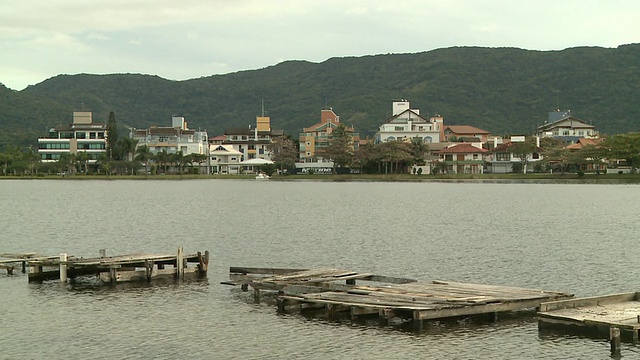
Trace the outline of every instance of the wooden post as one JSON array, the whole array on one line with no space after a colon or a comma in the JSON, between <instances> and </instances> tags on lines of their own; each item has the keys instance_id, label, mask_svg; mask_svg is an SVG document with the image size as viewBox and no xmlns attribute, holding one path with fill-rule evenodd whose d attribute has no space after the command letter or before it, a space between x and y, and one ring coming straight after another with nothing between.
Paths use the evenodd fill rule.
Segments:
<instances>
[{"instance_id":1,"label":"wooden post","mask_svg":"<svg viewBox=\"0 0 640 360\"><path fill-rule=\"evenodd\" d=\"M280 296L284 295L284 293L283 291L279 291L278 293L278 297L276 301L277 303L277 312L280 313L285 313L286 305L286 299L285 299Z\"/></svg>"},{"instance_id":2,"label":"wooden post","mask_svg":"<svg viewBox=\"0 0 640 360\"><path fill-rule=\"evenodd\" d=\"M412 319L413 325L413 332L414 332L418 333L423 331L424 329L424 322L419 316L419 312L418 310L414 310Z\"/></svg>"},{"instance_id":3,"label":"wooden post","mask_svg":"<svg viewBox=\"0 0 640 360\"><path fill-rule=\"evenodd\" d=\"M333 305L335 304L326 304L326 316L328 321L335 319L336 309L337 308Z\"/></svg>"},{"instance_id":4,"label":"wooden post","mask_svg":"<svg viewBox=\"0 0 640 360\"><path fill-rule=\"evenodd\" d=\"M183 247L178 248L178 249L176 261L176 276L178 280L182 280L184 277L184 260L183 262L184 256L183 251Z\"/></svg>"},{"instance_id":5,"label":"wooden post","mask_svg":"<svg viewBox=\"0 0 640 360\"><path fill-rule=\"evenodd\" d=\"M256 288L254 288L254 303L259 304L260 302L260 290Z\"/></svg>"},{"instance_id":6,"label":"wooden post","mask_svg":"<svg viewBox=\"0 0 640 360\"><path fill-rule=\"evenodd\" d=\"M145 262L145 273L147 281L147 282L151 282L152 274L154 266L154 262L155 261L146 259Z\"/></svg>"},{"instance_id":7,"label":"wooden post","mask_svg":"<svg viewBox=\"0 0 640 360\"><path fill-rule=\"evenodd\" d=\"M112 267L108 270L110 270L110 283L113 285L115 285L117 281L116 274L116 268L114 267Z\"/></svg>"},{"instance_id":8,"label":"wooden post","mask_svg":"<svg viewBox=\"0 0 640 360\"><path fill-rule=\"evenodd\" d=\"M244 292L247 292L248 290L248 284L244 283L246 284L242 284L241 286L241 290Z\"/></svg>"},{"instance_id":9,"label":"wooden post","mask_svg":"<svg viewBox=\"0 0 640 360\"><path fill-rule=\"evenodd\" d=\"M379 325L381 326L385 326L389 325L389 316L386 309L380 309L379 312L379 319L378 317Z\"/></svg>"},{"instance_id":10,"label":"wooden post","mask_svg":"<svg viewBox=\"0 0 640 360\"><path fill-rule=\"evenodd\" d=\"M106 249L101 249L99 250L100 258L102 258L106 257Z\"/></svg>"},{"instance_id":11,"label":"wooden post","mask_svg":"<svg viewBox=\"0 0 640 360\"><path fill-rule=\"evenodd\" d=\"M22 261L22 273L26 273L26 261Z\"/></svg>"},{"instance_id":12,"label":"wooden post","mask_svg":"<svg viewBox=\"0 0 640 360\"><path fill-rule=\"evenodd\" d=\"M60 266L59 264L60 270L59 269L60 276L60 282L62 283L66 283L67 281L67 265L68 255L65 253L61 253L60 256Z\"/></svg>"},{"instance_id":13,"label":"wooden post","mask_svg":"<svg viewBox=\"0 0 640 360\"><path fill-rule=\"evenodd\" d=\"M489 322L490 322L494 323L498 321L498 312L491 312L493 313L488 313L488 318Z\"/></svg>"},{"instance_id":14,"label":"wooden post","mask_svg":"<svg viewBox=\"0 0 640 360\"><path fill-rule=\"evenodd\" d=\"M610 330L610 340L611 352L612 356L615 356L620 355L621 349L620 350L621 344L621 332L619 328L615 327L611 327Z\"/></svg>"}]
</instances>

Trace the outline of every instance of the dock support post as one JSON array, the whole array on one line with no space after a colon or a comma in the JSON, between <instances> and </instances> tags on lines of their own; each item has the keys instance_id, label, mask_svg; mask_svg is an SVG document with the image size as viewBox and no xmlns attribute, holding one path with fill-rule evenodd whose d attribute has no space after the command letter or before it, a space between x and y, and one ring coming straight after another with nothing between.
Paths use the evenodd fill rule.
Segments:
<instances>
[{"instance_id":1,"label":"dock support post","mask_svg":"<svg viewBox=\"0 0 640 360\"><path fill-rule=\"evenodd\" d=\"M493 313L488 313L488 320L489 322L494 323L498 321L498 312L491 312Z\"/></svg>"},{"instance_id":2,"label":"dock support post","mask_svg":"<svg viewBox=\"0 0 640 360\"><path fill-rule=\"evenodd\" d=\"M21 268L22 273L26 273L26 261L22 261L22 270Z\"/></svg>"},{"instance_id":3,"label":"dock support post","mask_svg":"<svg viewBox=\"0 0 640 360\"><path fill-rule=\"evenodd\" d=\"M176 275L178 280L182 280L184 277L184 263L183 259L184 259L183 247L178 248L178 249L176 261Z\"/></svg>"},{"instance_id":4,"label":"dock support post","mask_svg":"<svg viewBox=\"0 0 640 360\"><path fill-rule=\"evenodd\" d=\"M111 267L109 270L110 276L110 283L113 285L115 285L117 281L116 274L116 269L115 267Z\"/></svg>"},{"instance_id":5,"label":"dock support post","mask_svg":"<svg viewBox=\"0 0 640 360\"><path fill-rule=\"evenodd\" d=\"M284 293L283 291L279 291L278 294L277 301L276 299L277 305L277 312L281 314L284 313L285 313L286 305L287 300L281 297Z\"/></svg>"},{"instance_id":6,"label":"dock support post","mask_svg":"<svg viewBox=\"0 0 640 360\"><path fill-rule=\"evenodd\" d=\"M389 315L387 309L380 309L379 312L379 316L378 321L380 326L388 326L389 322Z\"/></svg>"},{"instance_id":7,"label":"dock support post","mask_svg":"<svg viewBox=\"0 0 640 360\"><path fill-rule=\"evenodd\" d=\"M254 288L254 303L259 304L260 302L260 290L256 288Z\"/></svg>"},{"instance_id":8,"label":"dock support post","mask_svg":"<svg viewBox=\"0 0 640 360\"><path fill-rule=\"evenodd\" d=\"M326 308L325 306L326 312L326 316L328 321L335 319L336 308L335 307L333 304L326 304Z\"/></svg>"},{"instance_id":9,"label":"dock support post","mask_svg":"<svg viewBox=\"0 0 640 360\"><path fill-rule=\"evenodd\" d=\"M244 292L247 292L248 290L248 284L244 283L246 284L242 284L241 286L241 290Z\"/></svg>"},{"instance_id":10,"label":"dock support post","mask_svg":"<svg viewBox=\"0 0 640 360\"><path fill-rule=\"evenodd\" d=\"M420 314L418 310L414 310L413 313L412 321L413 325L413 332L414 332L418 333L423 331L424 329L424 321L420 318Z\"/></svg>"},{"instance_id":11,"label":"dock support post","mask_svg":"<svg viewBox=\"0 0 640 360\"><path fill-rule=\"evenodd\" d=\"M616 356L620 355L621 349L620 350L621 344L621 332L619 328L615 327L611 327L610 330L610 338L611 354L612 356Z\"/></svg>"},{"instance_id":12,"label":"dock support post","mask_svg":"<svg viewBox=\"0 0 640 360\"><path fill-rule=\"evenodd\" d=\"M59 271L60 277L60 282L62 283L66 283L67 281L67 270L68 266L67 265L68 255L65 253L61 253L60 256L60 267Z\"/></svg>"}]
</instances>

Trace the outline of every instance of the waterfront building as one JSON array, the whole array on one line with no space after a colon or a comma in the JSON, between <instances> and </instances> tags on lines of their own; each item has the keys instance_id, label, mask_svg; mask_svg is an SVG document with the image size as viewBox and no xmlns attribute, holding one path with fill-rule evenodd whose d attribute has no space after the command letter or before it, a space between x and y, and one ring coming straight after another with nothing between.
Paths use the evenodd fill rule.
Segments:
<instances>
[{"instance_id":1,"label":"waterfront building","mask_svg":"<svg viewBox=\"0 0 640 360\"><path fill-rule=\"evenodd\" d=\"M444 127L444 141L474 142L486 142L492 134L488 131L475 127L467 125L448 125Z\"/></svg>"},{"instance_id":2,"label":"waterfront building","mask_svg":"<svg viewBox=\"0 0 640 360\"><path fill-rule=\"evenodd\" d=\"M208 136L206 131L189 129L184 117L178 116L172 116L172 126L151 126L145 129L140 129L132 128L130 134L131 138L137 141L136 148L146 145L152 154L156 154L164 151L169 154L174 154L181 150L183 155L194 154L207 154L208 146Z\"/></svg>"},{"instance_id":3,"label":"waterfront building","mask_svg":"<svg viewBox=\"0 0 640 360\"><path fill-rule=\"evenodd\" d=\"M412 109L408 100L400 100L398 101L393 101L392 110L393 115L382 124L379 129L374 138L376 143L414 138L421 138L424 143L440 142L443 137L442 135L444 128L443 117L439 115L432 116L428 119L420 115L419 109Z\"/></svg>"},{"instance_id":4,"label":"waterfront building","mask_svg":"<svg viewBox=\"0 0 640 360\"><path fill-rule=\"evenodd\" d=\"M447 173L456 174L480 174L484 173L483 166L483 156L488 150L482 148L482 143L478 142L479 143L459 143L443 149L438 152L440 157L439 161L445 164Z\"/></svg>"},{"instance_id":5,"label":"waterfront building","mask_svg":"<svg viewBox=\"0 0 640 360\"><path fill-rule=\"evenodd\" d=\"M284 136L284 131L271 129L270 117L262 115L256 117L256 127L250 125L248 127L236 128L230 128L224 131L225 140L221 144L230 146L235 150L241 153L242 158L239 161L254 159L260 159L271 160L271 154L267 146L273 142L276 138Z\"/></svg>"},{"instance_id":6,"label":"waterfront building","mask_svg":"<svg viewBox=\"0 0 640 360\"><path fill-rule=\"evenodd\" d=\"M537 136L542 137L551 137L560 138L567 143L573 144L580 138L593 138L598 137L598 132L594 126L572 115L570 110L562 111L559 108L554 111L548 113L548 120L542 125L537 128Z\"/></svg>"},{"instance_id":7,"label":"waterfront building","mask_svg":"<svg viewBox=\"0 0 640 360\"><path fill-rule=\"evenodd\" d=\"M42 162L54 162L59 160L62 154L76 154L80 152L86 153L89 164L94 164L99 158L101 154L106 154L106 147L108 134L106 123L94 123L92 117L92 111L74 111L72 123L65 125L61 125L51 128L46 136L38 138L38 152Z\"/></svg>"},{"instance_id":8,"label":"waterfront building","mask_svg":"<svg viewBox=\"0 0 640 360\"><path fill-rule=\"evenodd\" d=\"M324 150L330 145L332 132L340 126L340 117L331 108L321 110L321 117L320 122L309 127L303 128L303 132L299 136L299 142L300 146L299 157L302 163L330 161L330 159L323 159ZM349 127L345 126L345 129L351 137L351 142L354 151L357 150L360 144L360 135L355 130L353 126Z\"/></svg>"}]
</instances>

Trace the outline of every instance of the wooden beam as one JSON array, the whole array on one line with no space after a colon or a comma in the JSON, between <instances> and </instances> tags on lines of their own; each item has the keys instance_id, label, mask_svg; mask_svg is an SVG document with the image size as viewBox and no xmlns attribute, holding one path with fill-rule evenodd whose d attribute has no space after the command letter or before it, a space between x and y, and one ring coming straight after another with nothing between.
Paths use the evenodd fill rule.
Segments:
<instances>
[{"instance_id":1,"label":"wooden beam","mask_svg":"<svg viewBox=\"0 0 640 360\"><path fill-rule=\"evenodd\" d=\"M589 307L622 302L638 300L638 293L634 292L625 293L602 296L588 297L584 298L572 299L549 302L544 302L540 304L540 312L547 312L556 310L580 307Z\"/></svg>"},{"instance_id":2,"label":"wooden beam","mask_svg":"<svg viewBox=\"0 0 640 360\"><path fill-rule=\"evenodd\" d=\"M305 271L309 269L299 269L277 268L267 268L245 267L230 267L229 273L250 274L267 274L278 275L291 273L296 272Z\"/></svg>"}]
</instances>

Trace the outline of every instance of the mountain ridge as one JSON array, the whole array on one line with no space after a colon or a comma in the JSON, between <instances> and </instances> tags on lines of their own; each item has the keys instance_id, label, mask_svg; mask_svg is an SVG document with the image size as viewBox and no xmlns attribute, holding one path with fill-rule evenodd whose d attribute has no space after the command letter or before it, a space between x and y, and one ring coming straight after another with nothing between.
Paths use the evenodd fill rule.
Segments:
<instances>
[{"instance_id":1,"label":"mountain ridge","mask_svg":"<svg viewBox=\"0 0 640 360\"><path fill-rule=\"evenodd\" d=\"M283 129L295 138L302 129L319 121L320 110L331 106L345 124L352 125L364 136L372 136L380 125L391 116L391 102L395 99L405 98L426 117L438 113L444 117L445 125L464 124L483 128L495 134L530 134L546 120L547 113L555 108L570 109L575 116L593 124L603 133L639 131L640 117L640 44L627 44L616 48L580 47L549 51L528 50L516 48L452 47L411 54L382 54L357 57L336 57L317 63L301 60L289 60L264 68L178 81L142 74L89 74L59 75L19 91L0 86L0 146L8 144L30 145L50 127L71 122L73 110L91 109L96 122L106 122L110 111L114 110L119 126L143 128L152 125L167 126L172 115L184 116L191 128L208 130L211 136L222 134L226 128L253 125L263 103L271 120L272 128Z\"/></svg>"}]
</instances>

